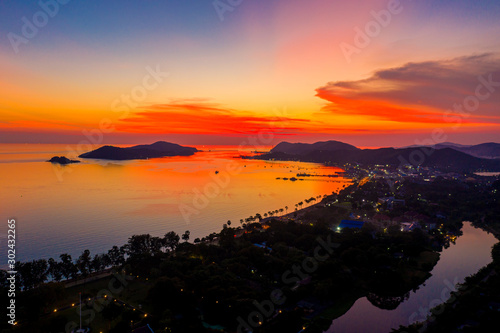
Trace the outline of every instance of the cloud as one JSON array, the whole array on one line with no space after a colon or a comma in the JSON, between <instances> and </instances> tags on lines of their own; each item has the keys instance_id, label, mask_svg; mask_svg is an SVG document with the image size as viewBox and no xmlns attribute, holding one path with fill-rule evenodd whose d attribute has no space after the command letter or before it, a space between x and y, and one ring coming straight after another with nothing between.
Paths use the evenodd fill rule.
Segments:
<instances>
[{"instance_id":1,"label":"cloud","mask_svg":"<svg viewBox=\"0 0 500 333\"><path fill-rule=\"evenodd\" d=\"M476 89L480 83L479 76L487 78L491 75L494 82L500 82L500 58L493 54L483 54L446 60L409 63L400 67L378 70L370 77L363 80L330 82L326 86L316 89L317 96L329 102L321 112L333 115L348 115L361 116L374 120L390 121L400 123L433 124L448 123L444 118L448 115L459 115L468 110L463 107L464 99L470 96L475 96ZM464 125L483 125L500 124L500 87L485 100L479 102L479 107L462 120Z\"/></svg>"},{"instance_id":2,"label":"cloud","mask_svg":"<svg viewBox=\"0 0 500 333\"><path fill-rule=\"evenodd\" d=\"M310 122L309 120L277 115L273 116L257 114L228 108L216 103L211 103L204 99L184 99L162 104L156 104L144 107L130 116L121 120L116 127L118 131L133 133L185 133L229 135L242 135L255 134L261 132L271 132L278 135L290 135L298 132L301 128L298 124Z\"/></svg>"}]
</instances>

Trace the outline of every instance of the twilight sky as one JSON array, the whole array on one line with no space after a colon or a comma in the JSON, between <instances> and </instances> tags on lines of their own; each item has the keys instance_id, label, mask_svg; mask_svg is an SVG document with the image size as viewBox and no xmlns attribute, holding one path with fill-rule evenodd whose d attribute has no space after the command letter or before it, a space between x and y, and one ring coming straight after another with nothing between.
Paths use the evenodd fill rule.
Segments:
<instances>
[{"instance_id":1,"label":"twilight sky","mask_svg":"<svg viewBox=\"0 0 500 333\"><path fill-rule=\"evenodd\" d=\"M266 144L282 141L305 142L333 139L361 146L403 146L431 140L448 141L469 144L500 140L500 2L467 0L355 0L351 1L329 0L122 0L118 1L76 0L2 0L0 4L0 142L79 143L91 132L105 143L144 143L160 139L185 144L240 144L248 141ZM112 129L102 133L104 123Z\"/></svg>"}]
</instances>

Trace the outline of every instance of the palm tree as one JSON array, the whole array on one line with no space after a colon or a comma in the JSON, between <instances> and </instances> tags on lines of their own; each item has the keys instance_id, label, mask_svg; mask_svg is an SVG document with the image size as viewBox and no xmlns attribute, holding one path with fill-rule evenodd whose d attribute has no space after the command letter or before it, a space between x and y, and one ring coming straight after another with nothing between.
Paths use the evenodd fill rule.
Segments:
<instances>
[{"instance_id":1,"label":"palm tree","mask_svg":"<svg viewBox=\"0 0 500 333\"><path fill-rule=\"evenodd\" d=\"M287 215L288 207L288 206L285 206L286 213Z\"/></svg>"},{"instance_id":2,"label":"palm tree","mask_svg":"<svg viewBox=\"0 0 500 333\"><path fill-rule=\"evenodd\" d=\"M83 251L82 255L78 258L77 263L78 270L81 272L82 276L86 277L89 273L93 273L92 272L91 260L90 251L87 249Z\"/></svg>"},{"instance_id":3,"label":"palm tree","mask_svg":"<svg viewBox=\"0 0 500 333\"><path fill-rule=\"evenodd\" d=\"M231 226L231 222L229 219L227 222L228 227L229 226Z\"/></svg>"},{"instance_id":4,"label":"palm tree","mask_svg":"<svg viewBox=\"0 0 500 333\"><path fill-rule=\"evenodd\" d=\"M279 211L281 214L282 215L284 214L282 214L284 210L283 208L282 208L280 208Z\"/></svg>"}]
</instances>

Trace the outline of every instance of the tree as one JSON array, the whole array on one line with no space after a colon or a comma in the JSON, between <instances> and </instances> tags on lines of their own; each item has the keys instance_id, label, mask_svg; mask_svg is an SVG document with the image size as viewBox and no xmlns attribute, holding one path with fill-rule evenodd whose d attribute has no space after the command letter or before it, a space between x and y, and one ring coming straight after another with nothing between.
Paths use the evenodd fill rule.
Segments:
<instances>
[{"instance_id":1,"label":"tree","mask_svg":"<svg viewBox=\"0 0 500 333\"><path fill-rule=\"evenodd\" d=\"M285 206L286 213L287 215L288 207L288 206Z\"/></svg>"},{"instance_id":2,"label":"tree","mask_svg":"<svg viewBox=\"0 0 500 333\"><path fill-rule=\"evenodd\" d=\"M172 231L171 231L166 234L165 235L163 239L164 245L165 247L170 249L172 252L178 246L180 238L179 235Z\"/></svg>"},{"instance_id":3,"label":"tree","mask_svg":"<svg viewBox=\"0 0 500 333\"><path fill-rule=\"evenodd\" d=\"M158 237L151 237L150 244L150 251L153 255L158 254L161 252L162 252L162 248L164 247L163 243L163 239Z\"/></svg>"},{"instance_id":4,"label":"tree","mask_svg":"<svg viewBox=\"0 0 500 333\"><path fill-rule=\"evenodd\" d=\"M97 272L101 271L101 268L103 265L101 258L97 253L91 261L90 266L95 272Z\"/></svg>"},{"instance_id":5,"label":"tree","mask_svg":"<svg viewBox=\"0 0 500 333\"><path fill-rule=\"evenodd\" d=\"M231 226L231 222L229 219L227 222L228 227L229 226Z\"/></svg>"},{"instance_id":6,"label":"tree","mask_svg":"<svg viewBox=\"0 0 500 333\"><path fill-rule=\"evenodd\" d=\"M164 245L164 240L157 237L153 237L148 234L144 234L140 235L134 235L130 237L126 245L126 253L131 257L135 257L139 256L146 255L150 256L159 253Z\"/></svg>"},{"instance_id":7,"label":"tree","mask_svg":"<svg viewBox=\"0 0 500 333\"><path fill-rule=\"evenodd\" d=\"M90 273L92 272L90 251L87 249L83 251L83 252L80 256L77 261L77 267L81 274L85 277Z\"/></svg>"},{"instance_id":8,"label":"tree","mask_svg":"<svg viewBox=\"0 0 500 333\"><path fill-rule=\"evenodd\" d=\"M125 260L124 259L124 253L123 249L118 248L118 246L113 246L108 252L108 256L110 260L111 265L116 266L123 264Z\"/></svg>"},{"instance_id":9,"label":"tree","mask_svg":"<svg viewBox=\"0 0 500 333\"><path fill-rule=\"evenodd\" d=\"M234 229L230 228L225 228L220 232L219 237L219 244L224 248L230 248L233 246L234 242L234 238L235 234L234 233Z\"/></svg>"},{"instance_id":10,"label":"tree","mask_svg":"<svg viewBox=\"0 0 500 333\"><path fill-rule=\"evenodd\" d=\"M106 268L111 266L112 265L111 260L108 254L101 254L100 257L101 255L102 265L103 263L103 268Z\"/></svg>"},{"instance_id":11,"label":"tree","mask_svg":"<svg viewBox=\"0 0 500 333\"><path fill-rule=\"evenodd\" d=\"M8 273L4 270L0 270L0 288L8 288L9 282L6 278L10 276L10 274L6 274Z\"/></svg>"},{"instance_id":12,"label":"tree","mask_svg":"<svg viewBox=\"0 0 500 333\"><path fill-rule=\"evenodd\" d=\"M41 284L47 280L48 272L48 265L47 260L43 259L38 260L34 260L26 263L16 262L15 268L19 275L21 284L23 285L25 289L31 289Z\"/></svg>"},{"instance_id":13,"label":"tree","mask_svg":"<svg viewBox=\"0 0 500 333\"><path fill-rule=\"evenodd\" d=\"M48 274L48 265L47 260L43 259L38 259L40 260L34 260L32 263L32 268L31 273L33 277L35 283L35 287L43 283L47 280Z\"/></svg>"},{"instance_id":14,"label":"tree","mask_svg":"<svg viewBox=\"0 0 500 333\"><path fill-rule=\"evenodd\" d=\"M52 258L51 257L48 261L49 266L48 271L48 272L56 282L57 282L61 281L63 274L62 263L60 262L58 262Z\"/></svg>"},{"instance_id":15,"label":"tree","mask_svg":"<svg viewBox=\"0 0 500 333\"><path fill-rule=\"evenodd\" d=\"M78 270L72 260L72 259L71 255L70 255L66 253L60 255L61 262L62 274L67 280L71 277L76 277L76 274Z\"/></svg>"},{"instance_id":16,"label":"tree","mask_svg":"<svg viewBox=\"0 0 500 333\"><path fill-rule=\"evenodd\" d=\"M190 231L188 230L182 235L182 240L183 238L184 242L187 242L189 240L190 236Z\"/></svg>"},{"instance_id":17,"label":"tree","mask_svg":"<svg viewBox=\"0 0 500 333\"><path fill-rule=\"evenodd\" d=\"M31 278L31 267L28 267L30 263L24 263L17 261L15 264L15 271L17 271L17 275L19 279L19 283L24 289L28 290L32 288L33 286L33 282Z\"/></svg>"}]
</instances>

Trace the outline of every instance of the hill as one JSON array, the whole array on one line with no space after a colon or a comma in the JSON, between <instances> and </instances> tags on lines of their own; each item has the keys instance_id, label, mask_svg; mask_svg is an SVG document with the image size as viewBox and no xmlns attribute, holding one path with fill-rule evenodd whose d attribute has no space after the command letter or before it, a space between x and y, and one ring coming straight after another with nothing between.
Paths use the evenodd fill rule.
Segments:
<instances>
[{"instance_id":1,"label":"hill","mask_svg":"<svg viewBox=\"0 0 500 333\"><path fill-rule=\"evenodd\" d=\"M490 143L486 143L475 145L469 146L459 145L448 143L443 143L435 145L434 148L439 149L447 148L451 148L468 154L473 156L492 159L493 158L500 158L500 144L491 142Z\"/></svg>"},{"instance_id":2,"label":"hill","mask_svg":"<svg viewBox=\"0 0 500 333\"><path fill-rule=\"evenodd\" d=\"M433 167L451 171L474 171L479 170L500 171L500 160L492 159L479 158L457 150L454 148L445 147L438 149L427 147L414 147L397 149L393 148L365 149L359 149L353 146L345 144L348 148L343 150L343 143L332 145L330 150L322 149L315 150L311 147L322 147L321 143L309 145L301 144L295 144L292 146L288 143L280 143L268 153L255 157L256 159L275 160L287 160L335 164L356 163L368 165L374 165L376 164L398 166L410 162L416 165L427 167ZM294 147L298 149L290 149Z\"/></svg>"},{"instance_id":3,"label":"hill","mask_svg":"<svg viewBox=\"0 0 500 333\"><path fill-rule=\"evenodd\" d=\"M182 146L177 144L159 141L149 145L139 145L131 147L123 148L112 146L104 146L92 151L79 155L80 158L102 159L113 160L123 160L144 159L171 156L189 156L198 151L196 148Z\"/></svg>"},{"instance_id":4,"label":"hill","mask_svg":"<svg viewBox=\"0 0 500 333\"><path fill-rule=\"evenodd\" d=\"M342 142L331 140L332 141L317 142L312 144L300 143L296 143L282 142L275 146L271 151L273 153L282 153L294 155L300 155L308 153L315 151L331 151L344 150L348 151L355 150L360 150L356 147Z\"/></svg>"}]
</instances>

